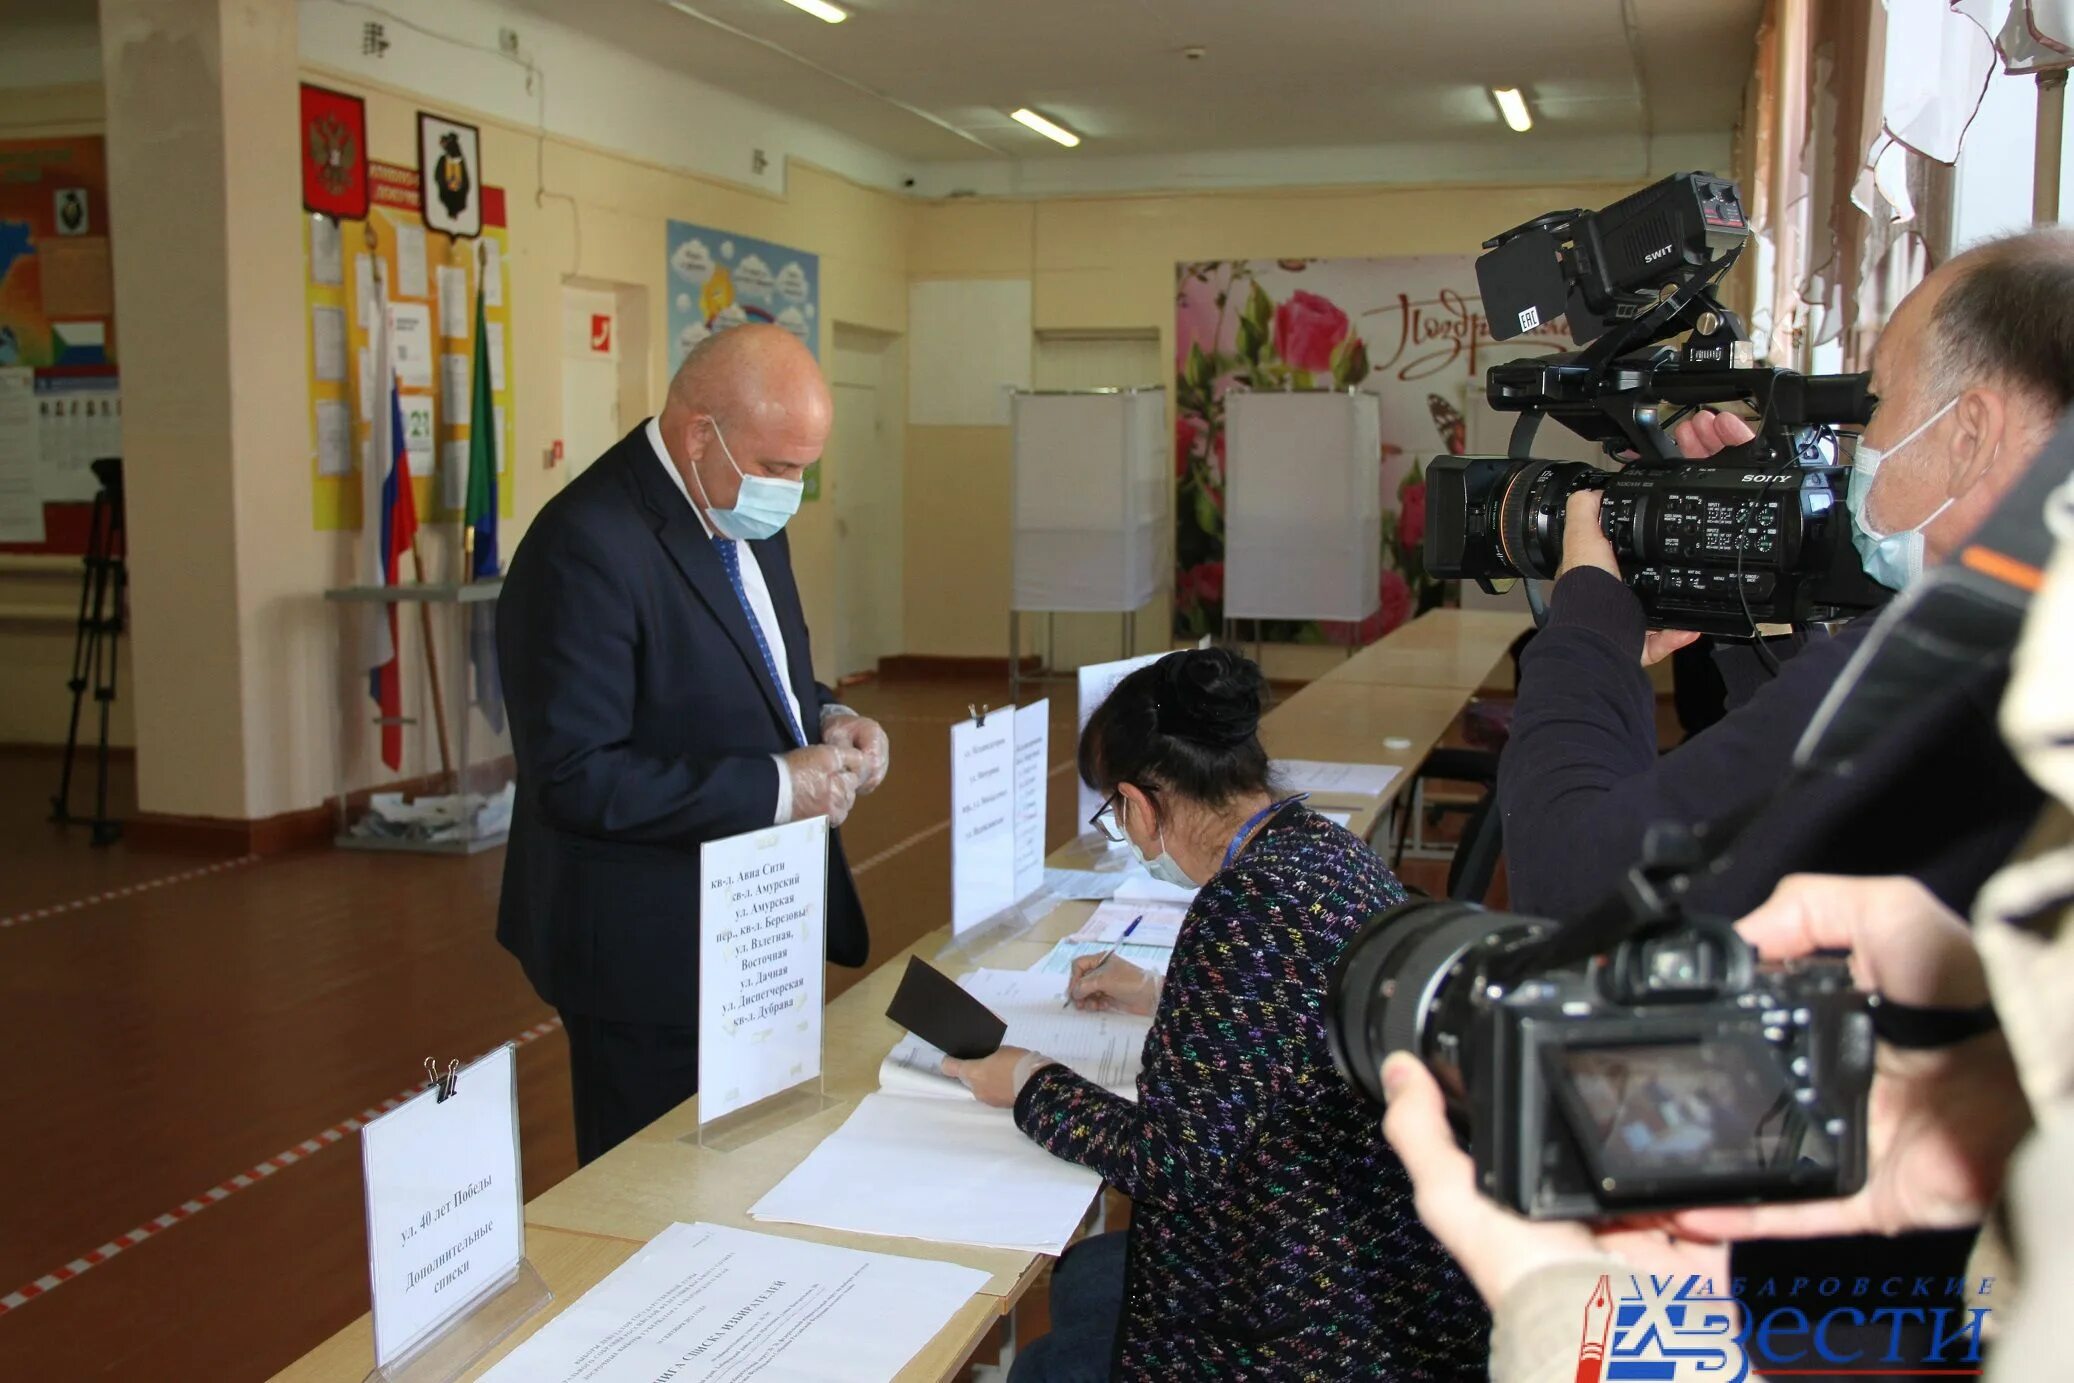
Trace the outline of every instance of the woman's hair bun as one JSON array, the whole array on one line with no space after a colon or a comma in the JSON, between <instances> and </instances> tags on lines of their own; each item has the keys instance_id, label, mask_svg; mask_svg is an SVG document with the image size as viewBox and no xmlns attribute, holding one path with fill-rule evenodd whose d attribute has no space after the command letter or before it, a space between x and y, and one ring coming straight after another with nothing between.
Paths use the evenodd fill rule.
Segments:
<instances>
[{"instance_id":1,"label":"woman's hair bun","mask_svg":"<svg viewBox=\"0 0 2074 1383\"><path fill-rule=\"evenodd\" d=\"M1181 651L1163 658L1159 666L1158 727L1162 733L1212 747L1237 747L1255 738L1264 707L1266 684L1258 665L1231 651L1215 647Z\"/></svg>"}]
</instances>

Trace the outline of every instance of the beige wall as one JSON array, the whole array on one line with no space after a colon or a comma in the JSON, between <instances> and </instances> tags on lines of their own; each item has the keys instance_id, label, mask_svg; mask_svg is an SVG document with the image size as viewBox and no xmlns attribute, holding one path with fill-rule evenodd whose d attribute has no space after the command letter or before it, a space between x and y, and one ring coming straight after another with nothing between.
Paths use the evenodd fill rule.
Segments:
<instances>
[{"instance_id":1,"label":"beige wall","mask_svg":"<svg viewBox=\"0 0 2074 1383\"><path fill-rule=\"evenodd\" d=\"M1174 265L1180 261L1233 258L1386 256L1474 252L1486 237L1556 206L1598 206L1632 189L1632 183L1576 183L1526 186L1303 190L1022 201L962 200L916 205L910 212L909 270L915 279L1030 279L1035 331L1150 330L1159 334L1162 361L1172 360ZM910 427L908 435L906 590L911 653L1000 656L1005 651L1009 573L1010 446L1007 427ZM1331 650L1278 649L1269 670L1276 675L1307 676L1330 664ZM1156 607L1140 614L1140 647L1156 646L1166 615ZM1036 651L1034 620L1025 620L1026 651Z\"/></svg>"}]
</instances>

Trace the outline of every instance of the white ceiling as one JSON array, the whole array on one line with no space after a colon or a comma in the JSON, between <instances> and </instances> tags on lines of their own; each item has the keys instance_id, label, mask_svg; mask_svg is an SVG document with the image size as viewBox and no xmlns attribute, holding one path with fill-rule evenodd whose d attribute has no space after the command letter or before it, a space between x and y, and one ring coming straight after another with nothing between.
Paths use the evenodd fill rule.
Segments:
<instances>
[{"instance_id":1,"label":"white ceiling","mask_svg":"<svg viewBox=\"0 0 2074 1383\"><path fill-rule=\"evenodd\" d=\"M905 160L1039 159L1091 154L1142 156L1443 141L1472 144L1520 139L1501 124L1485 88L1513 84L1526 89L1538 126L1530 138L1728 133L1738 116L1763 0L844 0L851 20L831 27L777 0L685 0L696 9L785 53L649 0L513 0L509 2L781 111L822 123ZM1020 104L1061 119L1087 137L1081 151L1063 151L1006 118ZM1207 50L1200 62L1181 56L1191 44Z\"/></svg>"}]
</instances>

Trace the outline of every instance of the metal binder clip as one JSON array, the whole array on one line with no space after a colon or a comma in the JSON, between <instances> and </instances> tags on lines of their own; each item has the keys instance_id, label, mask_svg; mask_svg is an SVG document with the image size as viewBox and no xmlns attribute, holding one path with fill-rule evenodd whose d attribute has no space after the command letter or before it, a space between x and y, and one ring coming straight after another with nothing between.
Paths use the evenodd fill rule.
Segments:
<instances>
[{"instance_id":1,"label":"metal binder clip","mask_svg":"<svg viewBox=\"0 0 2074 1383\"><path fill-rule=\"evenodd\" d=\"M986 717L990 708L985 706L968 703L968 710L978 727L984 728Z\"/></svg>"},{"instance_id":2,"label":"metal binder clip","mask_svg":"<svg viewBox=\"0 0 2074 1383\"><path fill-rule=\"evenodd\" d=\"M437 1090L436 1103L443 1103L457 1092L458 1060L450 1060L444 1073L440 1072L434 1058L426 1057L423 1062L428 1078L428 1087Z\"/></svg>"}]
</instances>

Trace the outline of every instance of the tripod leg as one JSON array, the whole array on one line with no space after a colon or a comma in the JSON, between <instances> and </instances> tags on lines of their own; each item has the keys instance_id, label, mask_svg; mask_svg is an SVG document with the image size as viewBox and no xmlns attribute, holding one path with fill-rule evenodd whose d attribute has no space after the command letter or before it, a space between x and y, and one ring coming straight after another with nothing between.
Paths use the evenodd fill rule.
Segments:
<instances>
[{"instance_id":1,"label":"tripod leg","mask_svg":"<svg viewBox=\"0 0 2074 1383\"><path fill-rule=\"evenodd\" d=\"M88 684L87 667L93 636L89 620L98 605L97 587L101 577L99 559L105 552L103 530L108 508L105 494L97 493L90 519L88 550L83 564L80 603L77 620L71 676L67 683L72 699L65 752L61 764L61 778L58 792L54 798L52 820L60 822L70 822L69 795L84 692Z\"/></svg>"},{"instance_id":2,"label":"tripod leg","mask_svg":"<svg viewBox=\"0 0 2074 1383\"><path fill-rule=\"evenodd\" d=\"M126 572L120 558L111 559L111 576L105 586L111 597L111 608L106 618L96 622L105 653L98 656L95 695L99 705L96 796L91 840L95 846L113 844L122 834L122 823L111 818L108 808L108 782L110 723L119 666L119 640L123 625L124 591Z\"/></svg>"}]
</instances>

